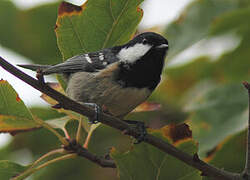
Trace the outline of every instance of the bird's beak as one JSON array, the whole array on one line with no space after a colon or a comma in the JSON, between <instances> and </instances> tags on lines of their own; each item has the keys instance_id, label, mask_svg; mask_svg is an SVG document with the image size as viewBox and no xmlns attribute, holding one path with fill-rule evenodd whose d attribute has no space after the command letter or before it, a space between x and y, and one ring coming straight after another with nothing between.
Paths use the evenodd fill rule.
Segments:
<instances>
[{"instance_id":1,"label":"bird's beak","mask_svg":"<svg viewBox=\"0 0 250 180\"><path fill-rule=\"evenodd\" d=\"M158 48L167 48L168 46L168 44L162 44L158 46L155 47Z\"/></svg>"}]
</instances>

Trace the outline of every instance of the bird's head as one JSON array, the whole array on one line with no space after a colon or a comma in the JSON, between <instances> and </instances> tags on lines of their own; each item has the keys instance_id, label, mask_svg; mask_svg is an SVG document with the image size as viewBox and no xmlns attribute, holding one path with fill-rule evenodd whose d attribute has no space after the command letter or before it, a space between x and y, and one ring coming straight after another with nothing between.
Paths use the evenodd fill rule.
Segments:
<instances>
[{"instance_id":1,"label":"bird's head","mask_svg":"<svg viewBox=\"0 0 250 180\"><path fill-rule=\"evenodd\" d=\"M118 56L120 59L120 61L128 63L133 63L139 60L145 56L148 55L154 56L160 59L160 60L164 60L164 58L168 49L168 41L162 36L156 33L150 32L146 32L137 36L133 39L123 46L118 54Z\"/></svg>"}]
</instances>

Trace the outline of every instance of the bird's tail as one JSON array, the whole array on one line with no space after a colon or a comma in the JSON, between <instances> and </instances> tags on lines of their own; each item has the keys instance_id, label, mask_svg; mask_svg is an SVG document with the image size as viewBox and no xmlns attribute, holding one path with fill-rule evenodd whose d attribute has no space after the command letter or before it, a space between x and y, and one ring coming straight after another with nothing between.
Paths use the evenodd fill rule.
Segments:
<instances>
[{"instance_id":1,"label":"bird's tail","mask_svg":"<svg viewBox=\"0 0 250 180\"><path fill-rule=\"evenodd\" d=\"M28 64L24 65L18 65L18 66L35 71L40 70L43 75L47 75L55 73L59 74L68 73L74 73L80 71L82 71L83 67L83 60L79 59L80 60L68 60L62 63L57 64L53 65L40 65L36 64L32 65Z\"/></svg>"},{"instance_id":2,"label":"bird's tail","mask_svg":"<svg viewBox=\"0 0 250 180\"><path fill-rule=\"evenodd\" d=\"M51 65L46 65L32 64L18 64L17 66L28 69L35 71L39 70L43 71L51 67Z\"/></svg>"}]
</instances>

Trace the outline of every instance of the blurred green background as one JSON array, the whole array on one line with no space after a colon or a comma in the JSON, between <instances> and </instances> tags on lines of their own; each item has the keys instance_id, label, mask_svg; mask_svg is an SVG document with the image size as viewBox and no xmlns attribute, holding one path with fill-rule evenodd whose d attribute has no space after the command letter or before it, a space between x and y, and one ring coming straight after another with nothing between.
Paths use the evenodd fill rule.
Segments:
<instances>
[{"instance_id":1,"label":"blurred green background","mask_svg":"<svg viewBox=\"0 0 250 180\"><path fill-rule=\"evenodd\" d=\"M163 106L160 111L129 114L128 119L142 120L148 123L151 128L159 128L165 125L175 123L187 123L192 131L193 140L198 142L198 153L206 160L218 167L235 172L241 172L244 168L246 129L248 114L248 94L242 85L242 81L250 81L250 25L249 21L250 15L250 0L193 0L183 10L173 22L148 29L139 28L137 32L150 31L156 31L162 34L168 39L170 46L161 83L150 98L150 101L159 103ZM11 0L2 0L0 4L0 45L32 60L33 63L54 64L63 60L57 45L54 29L57 16L57 8L60 2L47 4L24 10L18 9ZM9 160L26 165L48 151L56 148L60 145L56 137L43 128L35 131L17 134L10 142L0 149L0 160ZM118 179L116 170L102 168L82 158L67 160L52 165L34 174L30 179L78 179L92 180L97 179L107 180ZM131 139L108 127L101 125L94 133L89 146L91 151L101 155L108 153L110 147L114 146L120 151L127 151L130 146ZM45 120L62 117L62 114L44 107L31 107L31 111L39 117ZM71 121L66 125L73 133L78 122ZM200 177L188 176L182 179L201 179ZM158 178L163 180L167 176ZM172 170L177 173L178 169ZM17 92L22 90L16 88ZM169 12L165 12L167 17ZM5 172L0 168L0 172Z\"/></svg>"}]
</instances>

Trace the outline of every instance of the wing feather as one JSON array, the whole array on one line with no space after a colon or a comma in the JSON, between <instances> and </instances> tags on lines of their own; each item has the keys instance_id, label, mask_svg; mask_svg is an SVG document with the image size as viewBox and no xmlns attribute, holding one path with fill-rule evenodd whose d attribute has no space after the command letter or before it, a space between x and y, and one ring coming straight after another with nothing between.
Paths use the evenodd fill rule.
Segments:
<instances>
[{"instance_id":1,"label":"wing feather","mask_svg":"<svg viewBox=\"0 0 250 180\"><path fill-rule=\"evenodd\" d=\"M46 75L56 73L60 74L64 73L68 74L78 72L97 72L101 70L106 68L109 65L113 63L118 61L115 51L111 49L105 49L97 52L85 54L77 55L65 61L65 62L54 65L26 65L18 65L18 66L29 69L35 71L39 69L42 70L43 74Z\"/></svg>"},{"instance_id":2,"label":"wing feather","mask_svg":"<svg viewBox=\"0 0 250 180\"><path fill-rule=\"evenodd\" d=\"M85 54L78 55L73 57L62 63L51 66L43 70L44 75L55 73L66 73L85 72L97 72L103 69L107 66L113 63L118 61L117 57L116 56L111 50L107 49L101 51L93 53Z\"/></svg>"}]
</instances>

